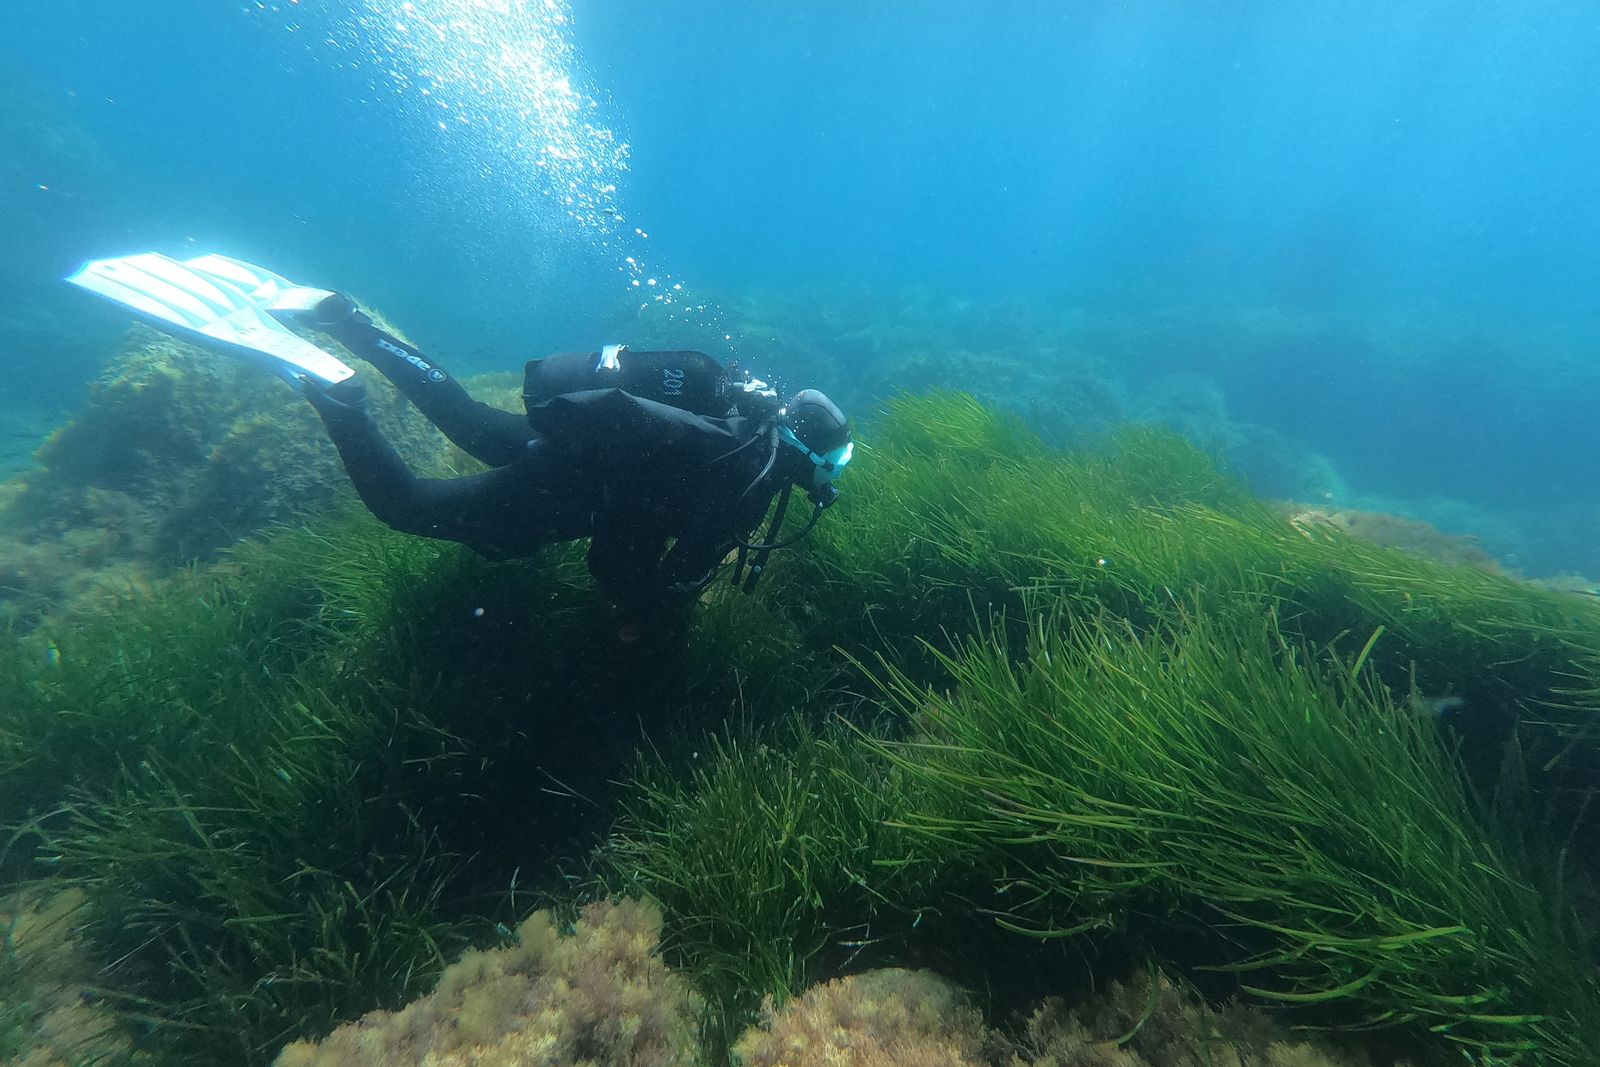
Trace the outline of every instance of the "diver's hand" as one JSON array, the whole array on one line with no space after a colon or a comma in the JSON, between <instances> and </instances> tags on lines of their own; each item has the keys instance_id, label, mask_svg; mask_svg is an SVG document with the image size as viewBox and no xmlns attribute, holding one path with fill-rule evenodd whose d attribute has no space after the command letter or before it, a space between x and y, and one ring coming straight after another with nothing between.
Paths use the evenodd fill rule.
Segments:
<instances>
[{"instance_id":1,"label":"diver's hand","mask_svg":"<svg viewBox=\"0 0 1600 1067\"><path fill-rule=\"evenodd\" d=\"M682 642L690 623L690 609L697 601L692 597L663 597L663 598L613 605L617 639L624 646L634 646L644 642L653 647Z\"/></svg>"},{"instance_id":2,"label":"diver's hand","mask_svg":"<svg viewBox=\"0 0 1600 1067\"><path fill-rule=\"evenodd\" d=\"M617 639L622 645L636 645L644 636L648 630L653 606L647 601L630 598L625 600L613 600L611 604L611 613Z\"/></svg>"},{"instance_id":3,"label":"diver's hand","mask_svg":"<svg viewBox=\"0 0 1600 1067\"><path fill-rule=\"evenodd\" d=\"M370 399L364 381L355 376L329 386L307 376L302 376L301 381L306 398L324 419L340 420L354 418L366 418L370 416Z\"/></svg>"},{"instance_id":4,"label":"diver's hand","mask_svg":"<svg viewBox=\"0 0 1600 1067\"><path fill-rule=\"evenodd\" d=\"M334 292L320 301L315 306L299 315L299 320L310 327L333 332L345 327L371 325L372 320L345 294Z\"/></svg>"}]
</instances>

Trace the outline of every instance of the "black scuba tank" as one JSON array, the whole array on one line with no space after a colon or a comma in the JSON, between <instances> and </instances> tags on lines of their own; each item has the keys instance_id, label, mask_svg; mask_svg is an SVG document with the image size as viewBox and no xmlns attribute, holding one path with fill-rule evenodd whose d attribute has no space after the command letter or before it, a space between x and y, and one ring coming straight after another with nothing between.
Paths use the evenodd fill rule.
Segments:
<instances>
[{"instance_id":1,"label":"black scuba tank","mask_svg":"<svg viewBox=\"0 0 1600 1067\"><path fill-rule=\"evenodd\" d=\"M525 406L528 410L564 394L614 388L647 399L705 416L721 418L728 415L732 407L728 371L717 359L698 351L634 351L618 346L609 346L601 352L563 352L527 362L523 390Z\"/></svg>"}]
</instances>

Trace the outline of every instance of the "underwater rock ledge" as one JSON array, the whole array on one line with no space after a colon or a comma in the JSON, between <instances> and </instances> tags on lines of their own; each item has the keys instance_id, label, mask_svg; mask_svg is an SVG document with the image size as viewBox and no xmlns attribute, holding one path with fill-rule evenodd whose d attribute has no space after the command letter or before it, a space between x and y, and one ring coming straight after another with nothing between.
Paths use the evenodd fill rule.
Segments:
<instances>
[{"instance_id":1,"label":"underwater rock ledge","mask_svg":"<svg viewBox=\"0 0 1600 1067\"><path fill-rule=\"evenodd\" d=\"M660 960L661 912L647 902L590 903L564 932L548 911L536 912L519 927L515 945L471 952L447 968L434 991L397 1012L377 1012L339 1028L320 1042L298 1041L281 1052L273 1067L691 1067L708 1061L696 1033L705 1007L685 979ZM1029 1013L1013 1036L989 1026L965 990L929 971L884 968L822 982L780 1005L768 996L758 1019L733 1046L733 1061L745 1067L1174 1067L1219 1063L1235 1067L1369 1067L1365 1054L1293 1034L1249 1008L1211 1008L1158 972L1144 972L1075 1007L1053 998Z\"/></svg>"},{"instance_id":2,"label":"underwater rock ledge","mask_svg":"<svg viewBox=\"0 0 1600 1067\"><path fill-rule=\"evenodd\" d=\"M227 548L276 526L311 521L354 499L337 455L312 408L282 383L243 361L210 354L138 324L89 391L85 407L38 448L34 467L0 484L0 615L24 629L46 614L55 614L161 577L184 564L217 559ZM368 375L373 414L413 468L425 475L465 473L479 466L442 436L380 375ZM476 392L492 402L515 404L520 400L508 374L471 381Z\"/></svg>"}]
</instances>

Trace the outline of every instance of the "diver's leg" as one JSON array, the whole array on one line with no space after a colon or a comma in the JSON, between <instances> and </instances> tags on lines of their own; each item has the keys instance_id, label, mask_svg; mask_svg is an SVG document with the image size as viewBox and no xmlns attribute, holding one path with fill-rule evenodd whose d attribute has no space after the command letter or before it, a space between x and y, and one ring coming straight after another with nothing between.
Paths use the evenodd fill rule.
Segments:
<instances>
[{"instance_id":1,"label":"diver's leg","mask_svg":"<svg viewBox=\"0 0 1600 1067\"><path fill-rule=\"evenodd\" d=\"M305 383L305 394L320 415L357 493L376 518L398 531L463 543L487 556L498 557L526 555L544 543L580 536L582 531L563 529L561 508L549 506L547 493L541 491L562 468L531 448L516 462L474 475L444 479L417 478L369 415L365 386L356 377L326 388L311 380Z\"/></svg>"},{"instance_id":2,"label":"diver's leg","mask_svg":"<svg viewBox=\"0 0 1600 1067\"><path fill-rule=\"evenodd\" d=\"M467 453L490 466L503 466L521 457L533 435L525 417L474 400L456 380L413 347L374 325L349 299L337 293L323 301L305 321L337 339L353 353L379 369L438 429Z\"/></svg>"}]
</instances>

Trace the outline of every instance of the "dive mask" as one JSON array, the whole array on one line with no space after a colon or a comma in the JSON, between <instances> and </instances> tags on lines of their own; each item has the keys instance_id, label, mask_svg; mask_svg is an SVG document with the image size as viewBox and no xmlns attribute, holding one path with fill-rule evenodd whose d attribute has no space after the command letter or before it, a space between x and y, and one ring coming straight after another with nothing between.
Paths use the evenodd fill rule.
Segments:
<instances>
[{"instance_id":1,"label":"dive mask","mask_svg":"<svg viewBox=\"0 0 1600 1067\"><path fill-rule=\"evenodd\" d=\"M787 425L778 428L781 439L807 456L813 466L810 488L817 493L830 487L833 482L849 464L853 455L854 441L848 441L824 453L816 452L805 444Z\"/></svg>"}]
</instances>

